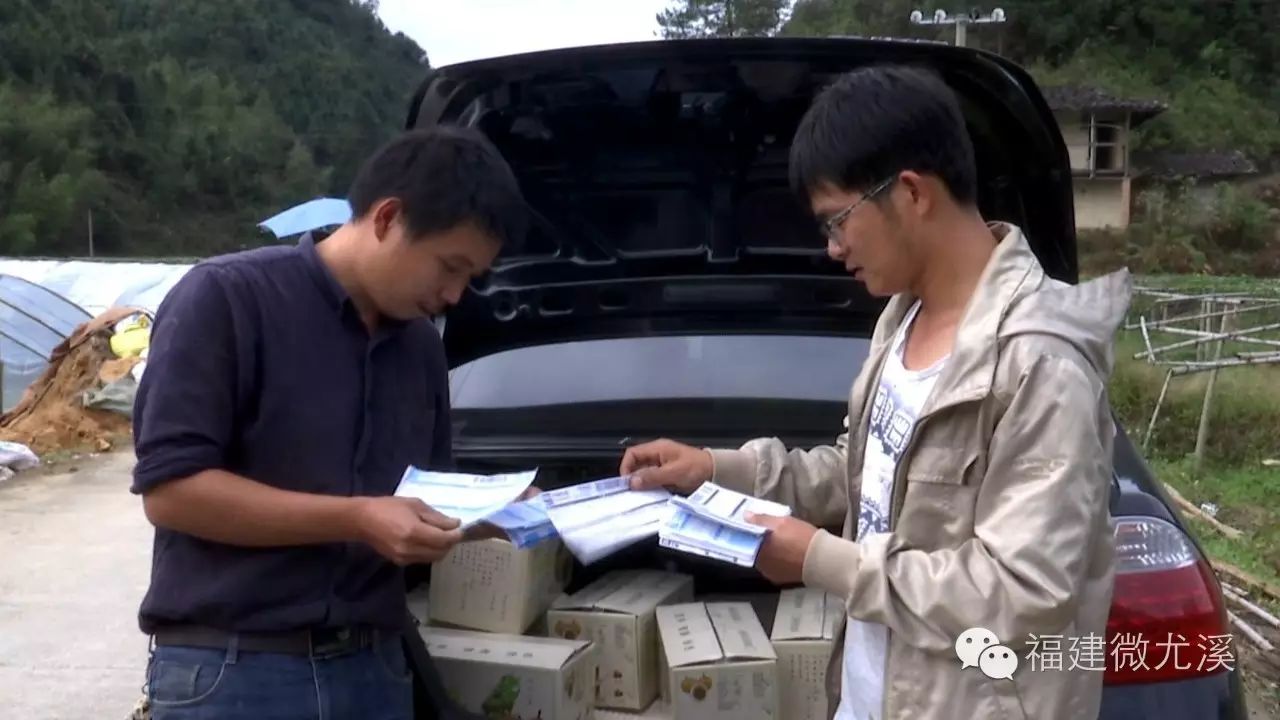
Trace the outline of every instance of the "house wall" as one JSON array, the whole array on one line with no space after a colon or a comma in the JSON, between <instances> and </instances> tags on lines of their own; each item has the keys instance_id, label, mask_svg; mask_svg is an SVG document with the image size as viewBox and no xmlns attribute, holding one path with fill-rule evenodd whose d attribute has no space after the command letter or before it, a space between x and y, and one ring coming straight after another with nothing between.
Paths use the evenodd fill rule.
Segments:
<instances>
[{"instance_id":1,"label":"house wall","mask_svg":"<svg viewBox=\"0 0 1280 720\"><path fill-rule=\"evenodd\" d=\"M1087 171L1089 167L1089 137L1087 117L1077 112L1057 112L1055 118L1070 155L1072 169L1076 171Z\"/></svg>"},{"instance_id":2,"label":"house wall","mask_svg":"<svg viewBox=\"0 0 1280 720\"><path fill-rule=\"evenodd\" d=\"M1127 174L1128 162L1129 126L1130 118L1126 112L1104 112L1092 116L1092 122L1097 126L1096 137L1091 137L1090 126L1091 114L1073 111L1057 111L1054 116L1068 150L1073 171L1079 174ZM1105 147L1096 147L1100 143Z\"/></svg>"},{"instance_id":3,"label":"house wall","mask_svg":"<svg viewBox=\"0 0 1280 720\"><path fill-rule=\"evenodd\" d=\"M1129 117L1127 113L1119 112L1091 114L1074 111L1057 111L1054 116L1068 150L1073 171L1073 191L1077 229L1126 228L1131 217L1131 182L1128 165ZM1094 122L1096 135L1091 136L1090 121Z\"/></svg>"},{"instance_id":4,"label":"house wall","mask_svg":"<svg viewBox=\"0 0 1280 720\"><path fill-rule=\"evenodd\" d=\"M1125 177L1109 178L1088 178L1076 177L1074 181L1073 193L1074 197L1076 225L1078 229L1123 228L1128 226L1130 219L1130 179Z\"/></svg>"}]
</instances>

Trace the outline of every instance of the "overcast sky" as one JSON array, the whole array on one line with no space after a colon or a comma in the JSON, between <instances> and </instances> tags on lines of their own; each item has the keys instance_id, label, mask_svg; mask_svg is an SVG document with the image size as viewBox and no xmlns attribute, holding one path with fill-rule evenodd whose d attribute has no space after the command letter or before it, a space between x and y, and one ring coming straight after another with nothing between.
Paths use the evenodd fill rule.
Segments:
<instances>
[{"instance_id":1,"label":"overcast sky","mask_svg":"<svg viewBox=\"0 0 1280 720\"><path fill-rule=\"evenodd\" d=\"M385 24L394 32L404 32L426 50L432 66L528 51L616 42L657 40L655 15L670 5L670 0L380 0L380 14Z\"/></svg>"}]
</instances>

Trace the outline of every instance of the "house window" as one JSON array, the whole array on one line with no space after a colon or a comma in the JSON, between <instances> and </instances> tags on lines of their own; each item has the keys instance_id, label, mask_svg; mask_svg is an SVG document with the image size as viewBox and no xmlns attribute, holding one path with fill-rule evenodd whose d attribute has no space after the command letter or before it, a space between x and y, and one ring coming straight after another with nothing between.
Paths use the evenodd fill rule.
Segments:
<instances>
[{"instance_id":1,"label":"house window","mask_svg":"<svg viewBox=\"0 0 1280 720\"><path fill-rule=\"evenodd\" d=\"M1125 130L1127 119L1114 120L1090 114L1083 118L1082 129L1088 139L1085 170L1091 175L1098 174L1124 174L1127 169L1127 149L1125 143Z\"/></svg>"},{"instance_id":2,"label":"house window","mask_svg":"<svg viewBox=\"0 0 1280 720\"><path fill-rule=\"evenodd\" d=\"M1118 128L1112 125L1095 124L1093 147L1095 154L1095 169L1100 170L1123 170L1120 156L1119 137Z\"/></svg>"}]
</instances>

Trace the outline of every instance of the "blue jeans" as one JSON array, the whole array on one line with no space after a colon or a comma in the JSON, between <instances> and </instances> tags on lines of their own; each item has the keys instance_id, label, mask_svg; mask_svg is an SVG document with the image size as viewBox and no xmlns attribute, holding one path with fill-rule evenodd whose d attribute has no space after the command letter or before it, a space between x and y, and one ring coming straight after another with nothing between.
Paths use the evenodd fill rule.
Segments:
<instances>
[{"instance_id":1,"label":"blue jeans","mask_svg":"<svg viewBox=\"0 0 1280 720\"><path fill-rule=\"evenodd\" d=\"M413 720L412 676L399 639L385 639L370 649L334 657L316 657L239 651L233 647L224 650L157 645L152 653L147 672L147 691L153 720Z\"/></svg>"}]
</instances>

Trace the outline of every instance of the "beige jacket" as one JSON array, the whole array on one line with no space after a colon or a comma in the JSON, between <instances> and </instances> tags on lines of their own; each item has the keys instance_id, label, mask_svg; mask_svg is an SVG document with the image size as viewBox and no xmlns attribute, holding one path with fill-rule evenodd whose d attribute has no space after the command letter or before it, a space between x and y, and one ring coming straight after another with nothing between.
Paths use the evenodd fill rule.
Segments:
<instances>
[{"instance_id":1,"label":"beige jacket","mask_svg":"<svg viewBox=\"0 0 1280 720\"><path fill-rule=\"evenodd\" d=\"M1017 227L992 224L999 243L963 316L952 354L927 403L897 469L890 512L890 533L857 544L849 539L857 526L862 460L870 403L892 337L915 298L894 296L877 323L868 359L851 388L846 429L831 446L789 450L773 437L754 440L736 450L713 450L716 482L791 505L796 515L823 528L843 522L843 539L821 530L809 546L803 567L803 583L844 597L849 617L886 625L889 630L883 720L1095 719L1099 711L1103 673L1086 669L1044 671L1027 660L1032 635L1061 635L1063 668L1070 668L1070 638L1105 635L1113 582L1113 538L1108 515L1114 430L1105 386L1113 364L1113 337L1130 303L1131 281L1126 270L1075 287L1048 278ZM990 680L976 666L964 669L953 648L960 634L974 626L986 628L1019 654L1020 663L1011 680ZM839 700L843 638L839 639L826 677L832 714Z\"/></svg>"}]
</instances>

